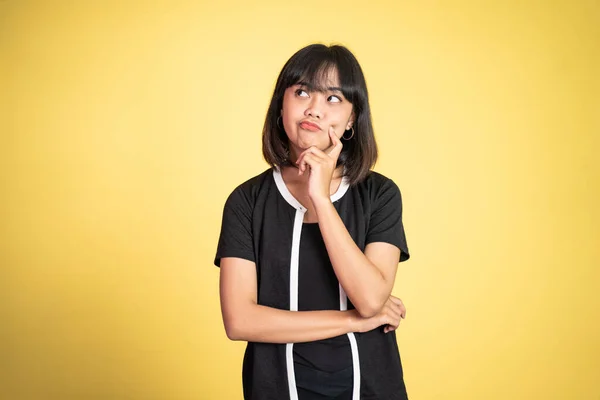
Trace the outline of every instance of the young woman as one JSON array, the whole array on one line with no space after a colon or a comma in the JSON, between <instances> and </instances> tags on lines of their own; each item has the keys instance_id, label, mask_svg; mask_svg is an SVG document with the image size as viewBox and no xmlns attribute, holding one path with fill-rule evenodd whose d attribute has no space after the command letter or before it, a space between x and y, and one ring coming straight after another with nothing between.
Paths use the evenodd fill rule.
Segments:
<instances>
[{"instance_id":1,"label":"young woman","mask_svg":"<svg viewBox=\"0 0 600 400\"><path fill-rule=\"evenodd\" d=\"M371 170L377 156L365 79L357 60L346 47L314 44L301 49L288 60L278 78L263 130L263 155L272 168L238 186L226 201L215 263L220 268L220 294L224 324L229 339L248 341L243 364L244 399L250 400L315 399L390 400L407 398L395 331L406 312L401 300L391 295L398 263L409 258L402 220L401 192L393 181Z\"/></svg>"}]
</instances>

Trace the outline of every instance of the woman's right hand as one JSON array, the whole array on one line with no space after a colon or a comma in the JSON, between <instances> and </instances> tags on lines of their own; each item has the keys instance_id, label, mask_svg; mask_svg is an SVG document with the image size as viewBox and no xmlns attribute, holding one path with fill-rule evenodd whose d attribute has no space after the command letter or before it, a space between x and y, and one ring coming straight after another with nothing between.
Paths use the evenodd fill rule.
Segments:
<instances>
[{"instance_id":1,"label":"woman's right hand","mask_svg":"<svg viewBox=\"0 0 600 400\"><path fill-rule=\"evenodd\" d=\"M394 296L390 296L381 310L377 315L369 318L362 318L354 309L357 320L355 332L359 332L362 333L370 331L380 326L384 326L384 333L387 333L398 328L400 321L406 317L406 309L401 299Z\"/></svg>"}]
</instances>

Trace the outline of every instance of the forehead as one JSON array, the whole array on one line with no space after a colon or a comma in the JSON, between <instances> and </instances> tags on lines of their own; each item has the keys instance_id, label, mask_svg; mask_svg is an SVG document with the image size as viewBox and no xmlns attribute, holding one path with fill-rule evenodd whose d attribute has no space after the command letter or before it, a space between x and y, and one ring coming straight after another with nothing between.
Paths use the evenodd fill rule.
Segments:
<instances>
[{"instance_id":1,"label":"forehead","mask_svg":"<svg viewBox=\"0 0 600 400\"><path fill-rule=\"evenodd\" d=\"M295 84L302 84L307 86L314 90L324 91L330 88L335 88L340 87L340 82L337 68L333 65L325 65L318 69L312 73L308 73L300 77Z\"/></svg>"}]
</instances>

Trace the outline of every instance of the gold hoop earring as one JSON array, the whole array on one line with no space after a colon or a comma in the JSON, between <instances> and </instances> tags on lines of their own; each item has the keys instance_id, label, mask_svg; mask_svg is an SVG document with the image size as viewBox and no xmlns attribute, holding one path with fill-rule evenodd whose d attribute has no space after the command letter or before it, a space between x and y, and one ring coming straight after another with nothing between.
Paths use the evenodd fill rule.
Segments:
<instances>
[{"instance_id":1,"label":"gold hoop earring","mask_svg":"<svg viewBox=\"0 0 600 400\"><path fill-rule=\"evenodd\" d=\"M343 136L342 134L342 139L347 140L348 140L352 139L355 133L354 127L351 127L351 129L352 133L350 137L345 137L345 132Z\"/></svg>"},{"instance_id":2,"label":"gold hoop earring","mask_svg":"<svg viewBox=\"0 0 600 400\"><path fill-rule=\"evenodd\" d=\"M283 119L281 118L283 117L279 116L276 122L277 127L281 130L283 131L284 130L282 126L280 126L280 121Z\"/></svg>"}]
</instances>

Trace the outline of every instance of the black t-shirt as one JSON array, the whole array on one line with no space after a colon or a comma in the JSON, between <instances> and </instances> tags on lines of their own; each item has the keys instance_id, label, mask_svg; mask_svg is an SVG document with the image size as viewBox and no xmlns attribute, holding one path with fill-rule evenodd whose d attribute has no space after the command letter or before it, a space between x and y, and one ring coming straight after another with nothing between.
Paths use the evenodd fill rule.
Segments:
<instances>
[{"instance_id":1,"label":"black t-shirt","mask_svg":"<svg viewBox=\"0 0 600 400\"><path fill-rule=\"evenodd\" d=\"M289 192L278 170L270 169L238 186L230 195L225 205L222 225L215 262L218 267L222 257L238 257L252 261L256 264L258 304L293 311L328 309L342 310L355 308L339 286L330 262L317 224L303 224L305 209ZM394 331L386 334L379 328L366 333L349 333L340 337L304 344L248 343L243 365L244 399L298 399L294 363L326 371L336 371L348 365L352 366L354 400L407 399L400 359ZM365 180L351 187L344 180L331 199L350 235L362 252L369 242L386 242L394 245L401 250L399 262L409 258L402 218L402 203L400 191L394 182L380 174L371 172Z\"/></svg>"},{"instance_id":2,"label":"black t-shirt","mask_svg":"<svg viewBox=\"0 0 600 400\"><path fill-rule=\"evenodd\" d=\"M297 388L337 398L342 393L352 388L352 356L351 347L347 334L311 342L295 343L293 347L293 357ZM339 310L340 292L339 284L331 263L328 254L318 223L303 223L300 244L298 277L298 311Z\"/></svg>"},{"instance_id":3,"label":"black t-shirt","mask_svg":"<svg viewBox=\"0 0 600 400\"><path fill-rule=\"evenodd\" d=\"M339 301L340 295L339 284L328 255L327 250L318 223L304 223L300 242L298 291L299 295L298 306L298 311L335 310L339 310ZM348 337L345 334L331 338L312 342L298 343L294 344L294 361L307 367L327 372L334 372L342 370L352 365L352 359Z\"/></svg>"}]
</instances>

